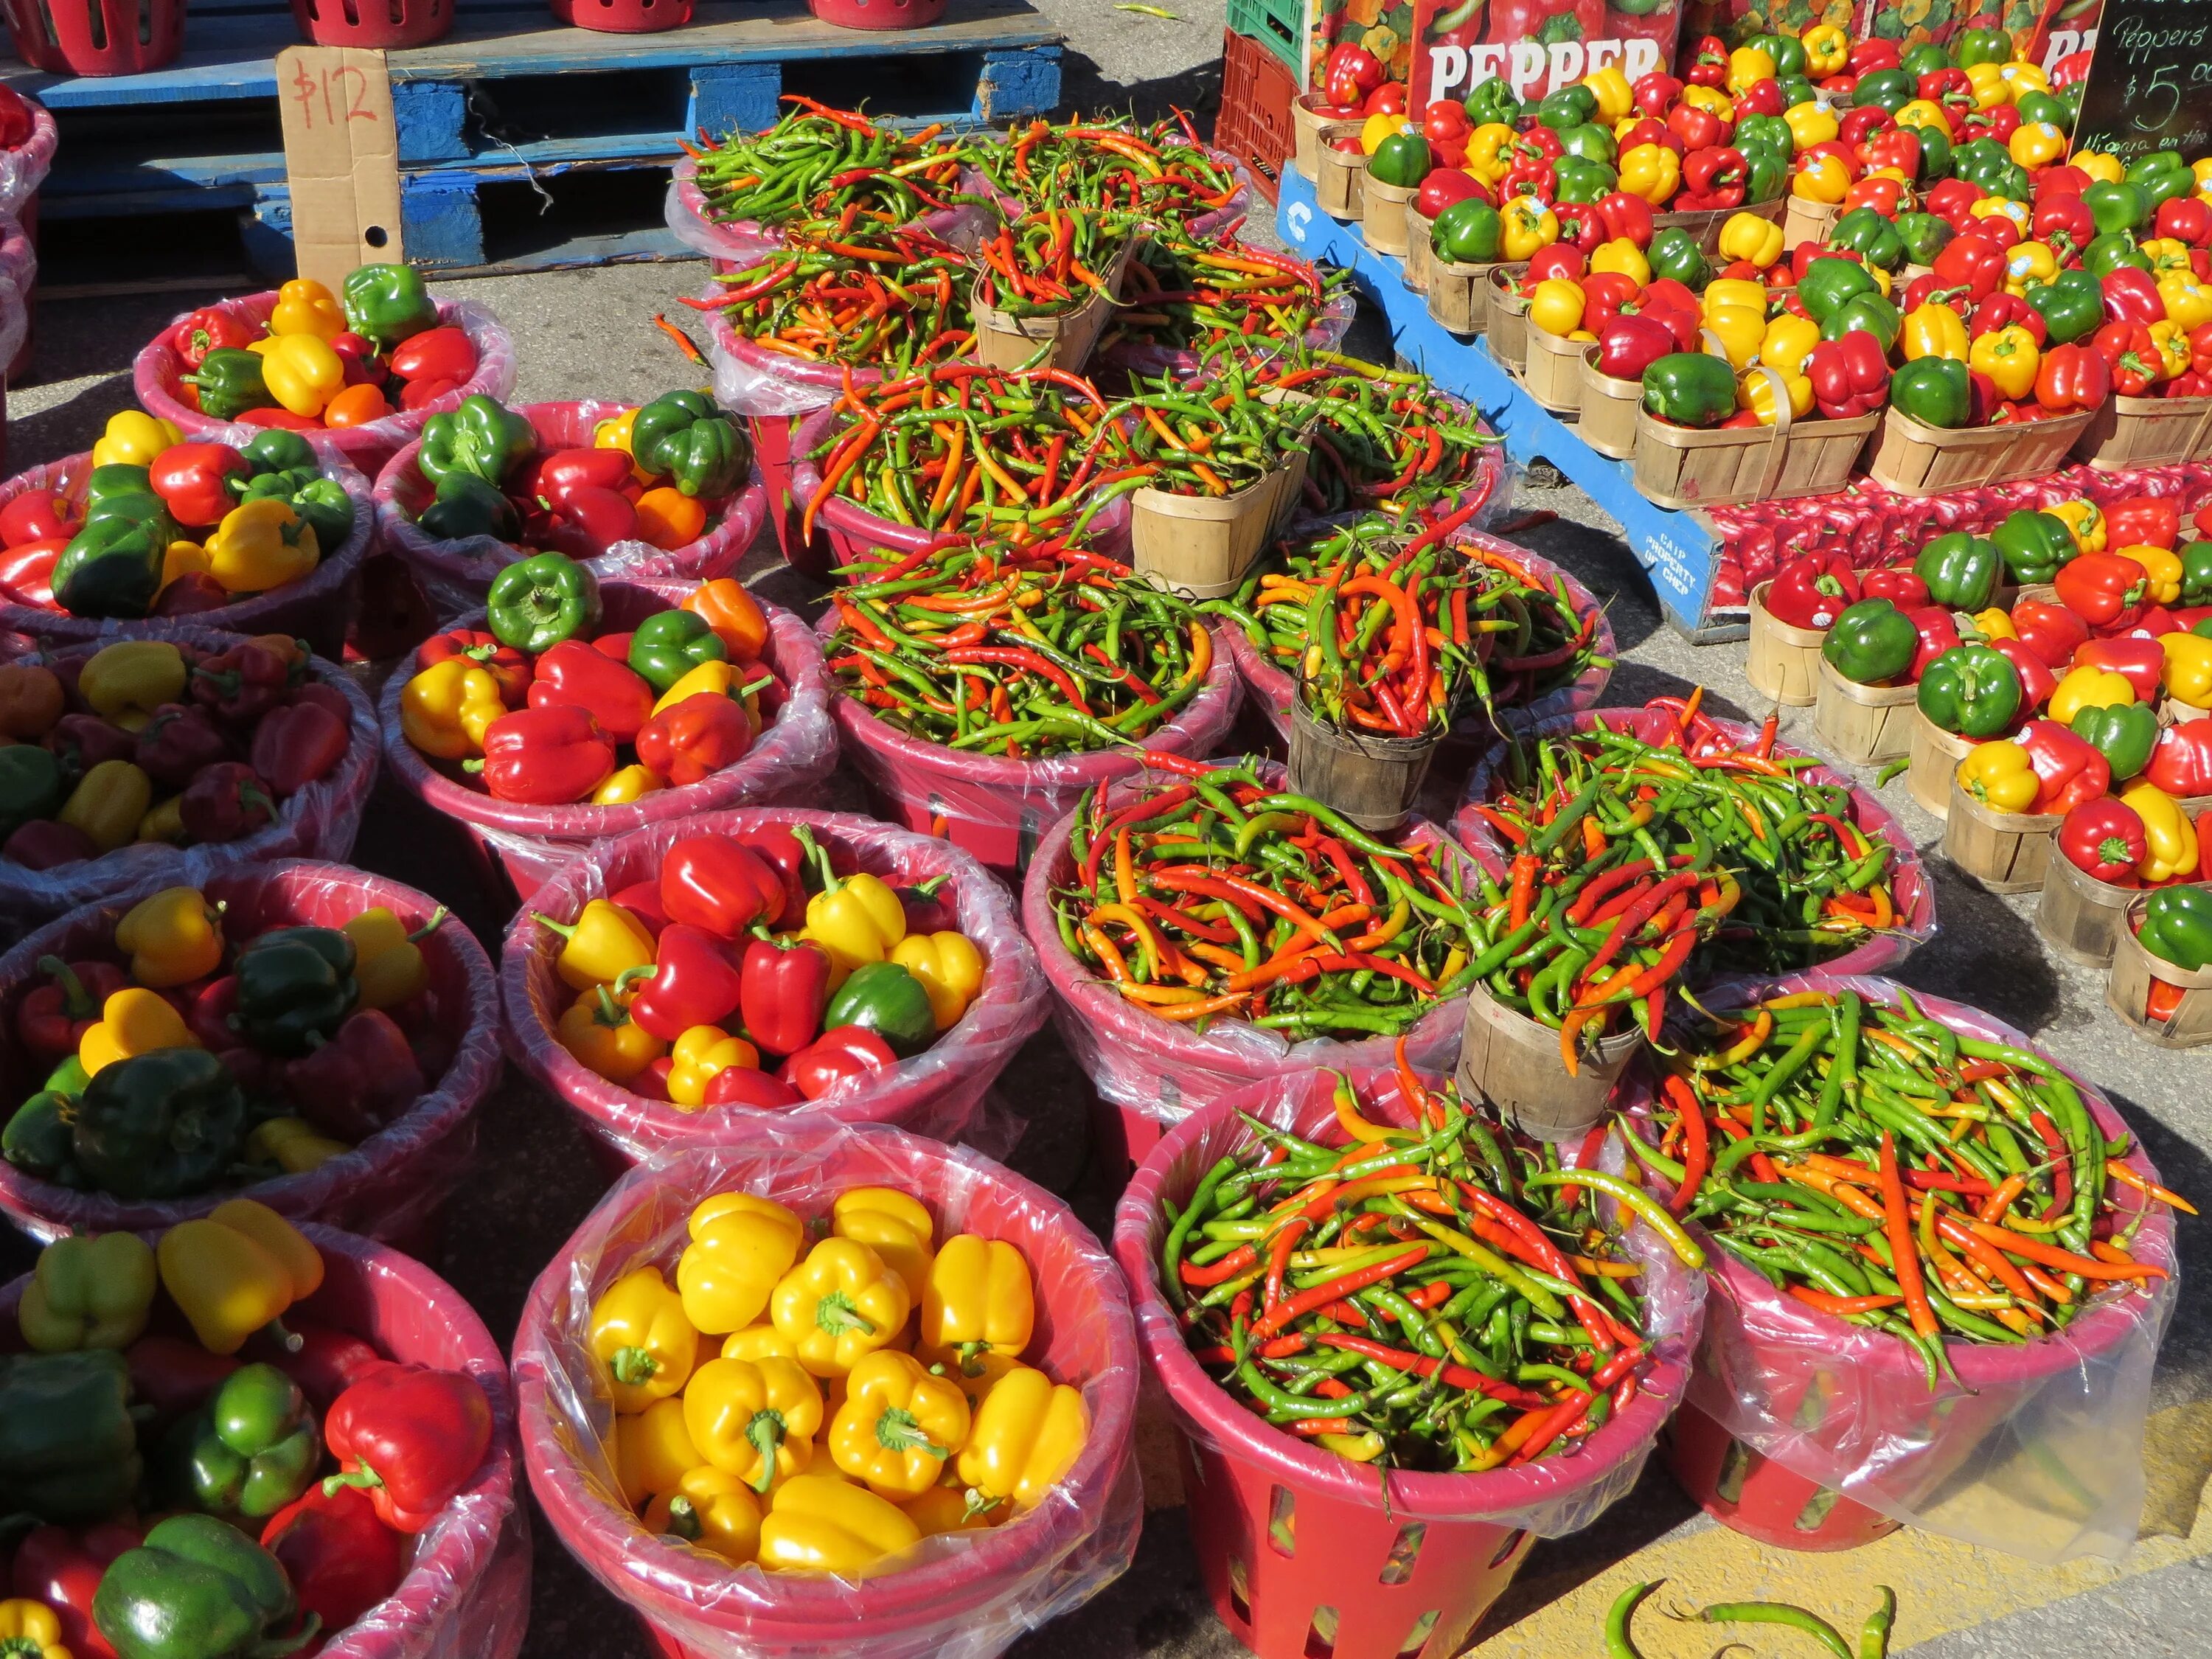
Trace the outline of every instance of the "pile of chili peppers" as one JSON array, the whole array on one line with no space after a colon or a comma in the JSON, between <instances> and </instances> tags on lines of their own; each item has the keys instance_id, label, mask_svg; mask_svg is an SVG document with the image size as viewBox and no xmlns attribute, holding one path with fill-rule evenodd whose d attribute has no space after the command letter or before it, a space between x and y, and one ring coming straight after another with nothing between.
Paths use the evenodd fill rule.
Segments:
<instances>
[{"instance_id":1,"label":"pile of chili peppers","mask_svg":"<svg viewBox=\"0 0 2212 1659\"><path fill-rule=\"evenodd\" d=\"M971 158L994 185L1029 208L1073 207L1179 218L1222 209L1233 202L1242 185L1232 167L1206 147L1186 113L1180 112L1149 125L1126 119L1075 120L1057 127L1040 118L1012 134L1005 143L976 145Z\"/></svg>"},{"instance_id":2,"label":"pile of chili peppers","mask_svg":"<svg viewBox=\"0 0 2212 1659\"><path fill-rule=\"evenodd\" d=\"M787 246L746 270L716 276L726 291L710 299L684 301L700 310L720 310L734 331L769 351L813 362L878 366L893 377L969 352L972 343L969 305L973 273L961 252L916 228L883 229L836 222L793 227Z\"/></svg>"},{"instance_id":3,"label":"pile of chili peppers","mask_svg":"<svg viewBox=\"0 0 2212 1659\"><path fill-rule=\"evenodd\" d=\"M1318 514L1367 507L1396 515L1448 501L1477 482L1485 453L1499 441L1471 409L1438 389L1425 374L1393 369L1331 352L1315 351L1255 367L1255 380L1273 391L1301 392L1312 400L1304 410L1316 425L1310 436L1311 453L1304 487L1306 504Z\"/></svg>"},{"instance_id":4,"label":"pile of chili peppers","mask_svg":"<svg viewBox=\"0 0 2212 1659\"><path fill-rule=\"evenodd\" d=\"M1163 375L1156 382L1134 379L1132 397L1115 404L1116 447L1132 473L1123 482L1127 488L1147 487L1178 495L1224 496L1257 483L1303 448L1313 414L1303 400L1271 403L1260 397L1242 365L1235 365L1208 379L1206 385L1221 388L1209 398L1203 388L1187 388L1173 375Z\"/></svg>"},{"instance_id":5,"label":"pile of chili peppers","mask_svg":"<svg viewBox=\"0 0 2212 1659\"><path fill-rule=\"evenodd\" d=\"M1288 347L1303 340L1333 299L1348 290L1348 272L1322 270L1310 264L1230 238L1204 240L1168 227L1155 228L1126 267L1121 288L1124 304L1101 339L1102 349L1118 342L1198 352L1208 357L1219 349Z\"/></svg>"},{"instance_id":6,"label":"pile of chili peppers","mask_svg":"<svg viewBox=\"0 0 2212 1659\"><path fill-rule=\"evenodd\" d=\"M696 182L711 217L720 222L745 222L776 227L802 217L837 218L850 205L887 225L896 225L953 205L963 151L938 141L941 128L933 125L908 134L881 127L862 114L829 107L809 99L786 93L781 100L798 106L763 133L731 132L717 145L684 148L696 163Z\"/></svg>"},{"instance_id":7,"label":"pile of chili peppers","mask_svg":"<svg viewBox=\"0 0 2212 1659\"><path fill-rule=\"evenodd\" d=\"M1844 953L1896 921L1897 908L1887 878L1893 848L1852 823L1850 790L1801 776L1816 760L1774 753L1774 720L1746 747L1698 713L1698 694L1650 704L1674 716L1667 743L1655 744L1597 722L1590 731L1515 744L1507 750L1488 801L1470 807L1513 850L1502 935L1477 964L1502 1003L1558 1030L1568 1073L1577 1073L1578 1039L1597 1040L1619 1013L1632 1016L1650 1036L1660 1033L1668 990L1680 979L1802 969Z\"/></svg>"},{"instance_id":8,"label":"pile of chili peppers","mask_svg":"<svg viewBox=\"0 0 2212 1659\"><path fill-rule=\"evenodd\" d=\"M888 723L916 738L969 751L1017 758L1095 750L1139 741L1174 718L1202 687L1214 659L1212 635L1185 604L1103 560L1019 564L988 548L959 548L917 557L912 570L833 592L841 623L829 648L828 665L848 690Z\"/></svg>"},{"instance_id":9,"label":"pile of chili peppers","mask_svg":"<svg viewBox=\"0 0 2212 1659\"><path fill-rule=\"evenodd\" d=\"M1060 940L1078 959L1098 969L1129 1003L1166 1020L1201 1023L1220 1016L1245 1019L1294 1040L1338 1034L1398 1034L1470 981L1469 959L1483 944L1455 866L1439 867L1426 847L1378 841L1317 801L1264 785L1250 763L1215 766L1153 752L1146 764L1182 775L1182 781L1113 802L1087 790L1074 811L1070 843L1076 878L1054 895Z\"/></svg>"},{"instance_id":10,"label":"pile of chili peppers","mask_svg":"<svg viewBox=\"0 0 2212 1659\"><path fill-rule=\"evenodd\" d=\"M1058 315L1097 295L1112 304L1115 297L1108 282L1129 240L1130 226L1126 217L1047 206L1006 225L979 245L975 255L982 268L975 276L976 301L1012 317Z\"/></svg>"},{"instance_id":11,"label":"pile of chili peppers","mask_svg":"<svg viewBox=\"0 0 2212 1659\"><path fill-rule=\"evenodd\" d=\"M1255 1139L1212 1165L1170 1229L1160 1254L1161 1279L1197 1357L1231 1394L1275 1425L1357 1462L1435 1472L1475 1472L1522 1464L1571 1448L1631 1403L1651 1358L1634 1262L1625 1258L1595 1209L1595 1194L1612 1195L1666 1238L1688 1266L1702 1266L1704 1254L1655 1200L1619 1177L1561 1169L1555 1147L1520 1139L1470 1113L1449 1088L1432 1095L1402 1063L1399 1076L1419 1127L1393 1128L1366 1119L1348 1080L1337 1078L1334 1104L1346 1141L1322 1145L1245 1118Z\"/></svg>"},{"instance_id":12,"label":"pile of chili peppers","mask_svg":"<svg viewBox=\"0 0 2212 1659\"><path fill-rule=\"evenodd\" d=\"M1331 719L1402 737L1443 728L1474 711L1525 706L1611 660L1596 654L1597 612L1580 613L1562 577L1547 587L1525 566L1495 549L1450 544L1448 538L1473 515L1467 507L1407 540L1392 520L1373 513L1312 538L1280 542L1231 599L1210 601L1199 607L1230 618L1279 669L1323 691ZM1428 678L1409 702L1407 682L1417 662Z\"/></svg>"},{"instance_id":13,"label":"pile of chili peppers","mask_svg":"<svg viewBox=\"0 0 2212 1659\"><path fill-rule=\"evenodd\" d=\"M2114 1182L2193 1214L2186 1200L2148 1182L2124 1161L2126 1143L2106 1140L2075 1084L2055 1065L2028 1049L1964 1035L1925 1012L1900 988L1895 1007L1873 1003L1850 989L1797 991L1681 1024L1661 1076L1654 1147L1622 1121L1633 1157L1673 1193L1668 1208L1708 1228L1717 1243L1809 1308L1899 1336L1920 1353L1930 1386L1950 1369L1943 1340L2014 1345L2063 1329L2100 1292L2166 1277L2164 1268L2135 1261L2126 1247L2148 1208L2124 1221L2110 1197Z\"/></svg>"}]
</instances>

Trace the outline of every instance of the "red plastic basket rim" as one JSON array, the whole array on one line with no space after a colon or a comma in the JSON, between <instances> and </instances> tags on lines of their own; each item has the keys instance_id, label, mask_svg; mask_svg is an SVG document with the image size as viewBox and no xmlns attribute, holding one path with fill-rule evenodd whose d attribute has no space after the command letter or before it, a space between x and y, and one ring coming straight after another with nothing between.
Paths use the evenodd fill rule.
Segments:
<instances>
[{"instance_id":1,"label":"red plastic basket rim","mask_svg":"<svg viewBox=\"0 0 2212 1659\"><path fill-rule=\"evenodd\" d=\"M1238 1461L1257 1466L1295 1489L1379 1511L1386 1502L1373 1468L1335 1456L1274 1428L1237 1401L1206 1374L1183 1342L1157 1336L1155 1324L1175 1329L1177 1322L1159 1289L1158 1265L1145 1240L1153 1212L1164 1203L1169 1167L1212 1128L1233 1121L1249 1100L1280 1089L1283 1075L1248 1083L1170 1127L1145 1158L1116 1206L1113 1249L1134 1292L1146 1359L1176 1408ZM1466 1474L1390 1472L1387 1504L1392 1515L1447 1521L1483 1513L1512 1512L1559 1497L1608 1470L1649 1443L1681 1401L1690 1376L1687 1359L1661 1358L1629 1407L1588 1437L1578 1452L1508 1470ZM1345 1067L1356 1089L1389 1075L1387 1067ZM1401 1103L1365 1109L1407 1127L1412 1120ZM1327 1076L1329 1068L1291 1068L1285 1075ZM1250 1139L1249 1128L1242 1128L1238 1145Z\"/></svg>"}]
</instances>

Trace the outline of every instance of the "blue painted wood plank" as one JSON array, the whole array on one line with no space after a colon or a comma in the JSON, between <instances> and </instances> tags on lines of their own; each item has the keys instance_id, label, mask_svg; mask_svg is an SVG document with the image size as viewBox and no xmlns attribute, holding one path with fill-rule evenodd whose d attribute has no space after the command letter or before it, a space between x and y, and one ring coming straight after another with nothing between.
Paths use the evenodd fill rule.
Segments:
<instances>
[{"instance_id":1,"label":"blue painted wood plank","mask_svg":"<svg viewBox=\"0 0 2212 1659\"><path fill-rule=\"evenodd\" d=\"M778 116L782 79L780 64L744 64L702 65L690 71L691 91L685 118L686 134L702 131L718 136L734 131L757 131L774 124Z\"/></svg>"},{"instance_id":2,"label":"blue painted wood plank","mask_svg":"<svg viewBox=\"0 0 2212 1659\"><path fill-rule=\"evenodd\" d=\"M994 52L987 56L972 112L979 123L994 124L1051 111L1060 101L1061 69L1060 48L1049 47L1024 52Z\"/></svg>"}]
</instances>

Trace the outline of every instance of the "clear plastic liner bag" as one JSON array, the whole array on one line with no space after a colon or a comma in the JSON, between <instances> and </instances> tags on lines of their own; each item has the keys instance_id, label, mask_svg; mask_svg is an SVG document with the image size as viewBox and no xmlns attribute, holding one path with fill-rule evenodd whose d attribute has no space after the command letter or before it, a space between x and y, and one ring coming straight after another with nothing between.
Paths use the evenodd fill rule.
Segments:
<instances>
[{"instance_id":1,"label":"clear plastic liner bag","mask_svg":"<svg viewBox=\"0 0 2212 1659\"><path fill-rule=\"evenodd\" d=\"M664 204L664 222L680 241L697 252L734 269L749 268L786 245L782 230L750 221L720 221L713 216L697 182L697 160L688 156L674 165ZM987 205L963 204L921 216L913 222L940 240L965 250L973 248L996 216Z\"/></svg>"},{"instance_id":2,"label":"clear plastic liner bag","mask_svg":"<svg viewBox=\"0 0 2212 1659\"><path fill-rule=\"evenodd\" d=\"M810 414L835 402L849 378L854 386L872 385L883 379L881 369L870 366L815 362L768 349L732 329L726 312L715 310L701 313L708 330L707 347L716 399L722 407L749 417L793 416ZM723 289L710 287L702 298L716 299Z\"/></svg>"},{"instance_id":3,"label":"clear plastic liner bag","mask_svg":"<svg viewBox=\"0 0 2212 1659\"><path fill-rule=\"evenodd\" d=\"M27 97L33 124L31 136L22 144L0 151L0 215L19 219L50 172L59 143L56 119L43 104Z\"/></svg>"},{"instance_id":4,"label":"clear plastic liner bag","mask_svg":"<svg viewBox=\"0 0 2212 1659\"><path fill-rule=\"evenodd\" d=\"M17 208L9 204L0 215L0 366L12 365L28 337L31 298L36 285L38 262L35 248L20 222L13 216ZM5 203L7 169L19 152L0 151L0 203ZM51 132L51 117L45 118Z\"/></svg>"}]
</instances>

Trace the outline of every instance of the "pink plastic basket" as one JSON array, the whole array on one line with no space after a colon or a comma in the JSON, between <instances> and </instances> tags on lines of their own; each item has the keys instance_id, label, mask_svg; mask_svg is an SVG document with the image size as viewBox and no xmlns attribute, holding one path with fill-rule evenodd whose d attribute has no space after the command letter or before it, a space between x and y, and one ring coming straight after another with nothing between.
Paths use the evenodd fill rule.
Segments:
<instances>
[{"instance_id":1,"label":"pink plastic basket","mask_svg":"<svg viewBox=\"0 0 2212 1659\"><path fill-rule=\"evenodd\" d=\"M693 0L548 0L551 14L562 22L592 31L628 33L656 33L679 27L690 23L693 15Z\"/></svg>"},{"instance_id":2,"label":"pink plastic basket","mask_svg":"<svg viewBox=\"0 0 2212 1659\"><path fill-rule=\"evenodd\" d=\"M1893 927L1819 968L1825 975L1879 973L1901 962L1911 951L1934 937L1937 928L1934 885L1918 856L1912 836L1872 792L1823 763L1799 771L1798 776L1823 784L1841 784L1851 791L1850 820L1869 837L1893 848L1888 877L1898 914ZM1503 747L1493 751L1470 777L1464 802L1452 820L1452 834L1495 876L1504 876L1510 859L1490 826L1471 808L1492 798L1494 768L1503 760ZM1520 729L1535 737L1556 737L1588 731L1601 720L1613 731L1632 732L1647 742L1662 743L1674 727L1666 711L1638 708L1608 708L1549 717ZM1714 726L1745 747L1757 742L1758 729L1739 722L1714 719ZM1776 747L1778 755L1802 755L1785 744Z\"/></svg>"},{"instance_id":3,"label":"pink plastic basket","mask_svg":"<svg viewBox=\"0 0 2212 1659\"><path fill-rule=\"evenodd\" d=\"M350 854L376 775L379 735L374 711L352 677L319 656L309 665L311 677L338 690L351 710L350 742L337 769L282 803L276 822L239 841L180 848L163 842L135 842L97 858L37 872L0 860L0 921L21 928L144 886L198 885L244 866L264 866L275 860L305 857L343 862ZM17 637L14 651L0 651L5 659L82 662L100 648L94 644L69 644L38 653L37 643ZM145 636L164 638L209 653L218 653L238 642L235 637L171 623Z\"/></svg>"},{"instance_id":4,"label":"pink plastic basket","mask_svg":"<svg viewBox=\"0 0 2212 1659\"><path fill-rule=\"evenodd\" d=\"M655 876L668 847L682 837L731 833L765 824L807 824L842 866L866 869L898 885L913 885L940 875L951 878L939 901L951 908L953 927L975 942L988 963L982 988L961 1020L927 1050L888 1071L847 1084L819 1103L774 1113L732 1106L692 1111L638 1096L588 1071L556 1042L551 1027L576 994L558 978L554 964L562 940L526 913L517 915L507 933L501 974L509 1048L528 1073L577 1111L592 1131L627 1162L760 1128L812 1121L887 1125L933 1139L955 1141L977 1121L988 1087L1019 1047L1044 1021L1044 985L1007 893L968 855L943 843L851 816L786 809L758 809L702 815L657 824L599 844L565 866L533 896L532 909L571 922L589 901Z\"/></svg>"},{"instance_id":5,"label":"pink plastic basket","mask_svg":"<svg viewBox=\"0 0 2212 1659\"><path fill-rule=\"evenodd\" d=\"M477 372L464 386L417 410L398 411L363 425L323 431L313 434L318 442L333 446L372 477L398 447L417 434L430 415L455 410L465 396L480 393L505 399L515 383L515 357L508 333L489 310L471 301L437 301L440 325L462 327L479 354ZM207 433L228 435L228 428L184 402L181 378L187 369L168 339L167 327L137 353L133 369L134 388L141 406L151 415L173 421L187 435ZM277 302L275 290L223 301L210 307L231 314L257 334L264 329Z\"/></svg>"},{"instance_id":6,"label":"pink plastic basket","mask_svg":"<svg viewBox=\"0 0 2212 1659\"><path fill-rule=\"evenodd\" d=\"M323 476L340 482L354 507L354 526L343 544L325 552L314 569L300 580L213 609L169 618L128 619L76 617L53 607L0 603L0 630L33 635L52 642L158 637L182 625L244 635L283 634L305 639L318 653L336 660L342 654L349 622L356 606L361 563L374 546L377 524L370 483L343 453L319 434L312 435ZM0 507L27 490L50 488L81 502L92 463L88 451L36 466L0 484ZM204 434L209 441L242 446L253 435L247 428L215 428Z\"/></svg>"},{"instance_id":7,"label":"pink plastic basket","mask_svg":"<svg viewBox=\"0 0 2212 1659\"><path fill-rule=\"evenodd\" d=\"M0 1207L20 1229L43 1242L67 1234L163 1227L208 1212L231 1196L248 1195L295 1220L319 1220L398 1243L426 1237L438 1210L460 1181L475 1148L477 1111L501 1072L496 983L485 951L461 922L450 919L423 939L439 1043L452 1052L432 1090L390 1127L313 1170L180 1200L135 1201L47 1184L0 1161ZM428 924L439 905L413 888L334 863L284 860L216 874L197 884L210 902L222 905L225 936L234 944L274 927L301 924L336 927L372 906L389 907L412 931ZM36 965L41 957L123 961L112 942L115 923L137 902L173 884L158 878L49 923L0 955L0 1006L10 1013L0 1044L0 1073L11 1103L29 1097L49 1070L21 1049L12 1010L44 980Z\"/></svg>"},{"instance_id":8,"label":"pink plastic basket","mask_svg":"<svg viewBox=\"0 0 2212 1659\"><path fill-rule=\"evenodd\" d=\"M950 840L1000 872L1019 878L1047 830L1071 811L1084 789L1139 771L1144 750L1204 758L1217 751L1234 721L1240 693L1233 660L1216 629L1213 659L1204 685L1178 715L1134 747L1026 761L972 754L908 736L877 717L864 703L832 686L832 708L844 753L869 783L883 808L913 830ZM817 636L826 647L839 617L833 607L817 623Z\"/></svg>"},{"instance_id":9,"label":"pink plastic basket","mask_svg":"<svg viewBox=\"0 0 2212 1659\"><path fill-rule=\"evenodd\" d=\"M1515 1468L1470 1475L1389 1473L1346 1461L1273 1428L1213 1382L1193 1356L1158 1281L1161 1245L1207 1169L1255 1138L1240 1114L1326 1142L1340 1141L1330 1072L1302 1070L1234 1090L1176 1125L1146 1158L1117 1206L1113 1250L1135 1293L1139 1344L1182 1427L1191 1537L1210 1600L1232 1637L1261 1658L1446 1659L1462 1650L1483 1613L1507 1587L1534 1536L1560 1536L1587 1525L1633 1486L1658 1431L1684 1391L1703 1310L1704 1279L1682 1267L1645 1227L1629 1231L1626 1246L1643 1261L1656 1359L1635 1400L1573 1452ZM1369 1117L1404 1126L1413 1120L1389 1069L1355 1066L1349 1073Z\"/></svg>"},{"instance_id":10,"label":"pink plastic basket","mask_svg":"<svg viewBox=\"0 0 2212 1659\"><path fill-rule=\"evenodd\" d=\"M538 1502L561 1542L641 1619L662 1653L699 1659L826 1659L864 1651L872 1659L991 1659L1024 1632L1081 1604L1127 1567L1142 1518L1132 1448L1139 1361L1125 1285L1105 1251L1057 1198L978 1154L888 1131L790 1121L675 1153L632 1172L609 1193L534 1285L517 1331L514 1368L526 1462ZM1034 1510L997 1528L925 1540L908 1567L863 1580L768 1574L647 1533L621 1501L605 1449L611 1413L602 1367L588 1355L584 1330L592 1301L621 1274L647 1262L672 1270L692 1208L713 1194L738 1189L771 1196L810 1218L825 1217L836 1194L859 1185L886 1185L913 1194L933 1211L940 1237L962 1231L1013 1243L1028 1262L1036 1291L1037 1332L1024 1358L1083 1391L1092 1420L1085 1448L1059 1487Z\"/></svg>"},{"instance_id":11,"label":"pink plastic basket","mask_svg":"<svg viewBox=\"0 0 2212 1659\"><path fill-rule=\"evenodd\" d=\"M717 271L748 267L785 245L782 229L749 221L722 221L714 216L696 182L696 161L686 156L674 165L664 204L664 220L679 240L716 264ZM995 221L995 216L984 205L963 205L926 214L915 222L919 228L954 245L969 248Z\"/></svg>"},{"instance_id":12,"label":"pink plastic basket","mask_svg":"<svg viewBox=\"0 0 2212 1659\"><path fill-rule=\"evenodd\" d=\"M317 45L394 50L423 46L442 38L453 26L453 0L290 0L295 19L303 38Z\"/></svg>"},{"instance_id":13,"label":"pink plastic basket","mask_svg":"<svg viewBox=\"0 0 2212 1659\"><path fill-rule=\"evenodd\" d=\"M435 810L456 820L510 879L520 898L526 900L562 865L594 841L708 811L783 800L810 790L829 774L836 760L836 732L827 713L829 688L812 632L793 614L763 604L771 629L763 661L782 682L780 704L774 689L764 694L763 708L774 716L750 750L738 763L690 787L659 790L626 805L538 806L500 800L435 767L408 742L400 726L400 696L416 665L413 654L386 681L379 708L386 764L395 782ZM696 584L665 580L626 580L602 585L607 633L633 628L647 616L673 608ZM452 625L480 629L484 614L478 611Z\"/></svg>"},{"instance_id":14,"label":"pink plastic basket","mask_svg":"<svg viewBox=\"0 0 2212 1659\"><path fill-rule=\"evenodd\" d=\"M5 9L17 55L34 68L58 76L106 76L137 74L164 67L180 53L184 29L185 0L5 0Z\"/></svg>"},{"instance_id":15,"label":"pink plastic basket","mask_svg":"<svg viewBox=\"0 0 2212 1659\"><path fill-rule=\"evenodd\" d=\"M940 22L947 9L948 0L807 0L809 12L817 19L834 26L857 30L879 30L918 28Z\"/></svg>"},{"instance_id":16,"label":"pink plastic basket","mask_svg":"<svg viewBox=\"0 0 2212 1659\"><path fill-rule=\"evenodd\" d=\"M383 1243L311 1223L301 1229L323 1259L325 1282L291 1310L298 1317L362 1338L394 1362L467 1372L482 1385L490 1402L494 1427L492 1447L470 1483L416 1541L411 1563L398 1589L361 1620L321 1643L319 1655L343 1659L514 1659L521 1645L530 1606L530 1525L526 1506L518 1501L514 1450L514 1404L505 1357L465 1298L424 1266ZM15 1312L30 1280L27 1275L0 1287L0 1350L21 1351Z\"/></svg>"},{"instance_id":17,"label":"pink plastic basket","mask_svg":"<svg viewBox=\"0 0 2212 1659\"><path fill-rule=\"evenodd\" d=\"M379 475L373 495L382 550L404 558L439 615L453 614L483 605L491 579L501 567L538 551L487 536L442 541L423 532L416 521L434 492L418 468L421 440L417 436L396 453ZM603 580L664 578L702 580L732 574L750 547L767 512L768 496L757 466L750 481L712 513L707 533L680 548L666 550L641 540L624 541L586 561ZM621 416L634 405L596 401L518 404L514 411L530 419L542 450L592 447L597 425Z\"/></svg>"}]
</instances>

